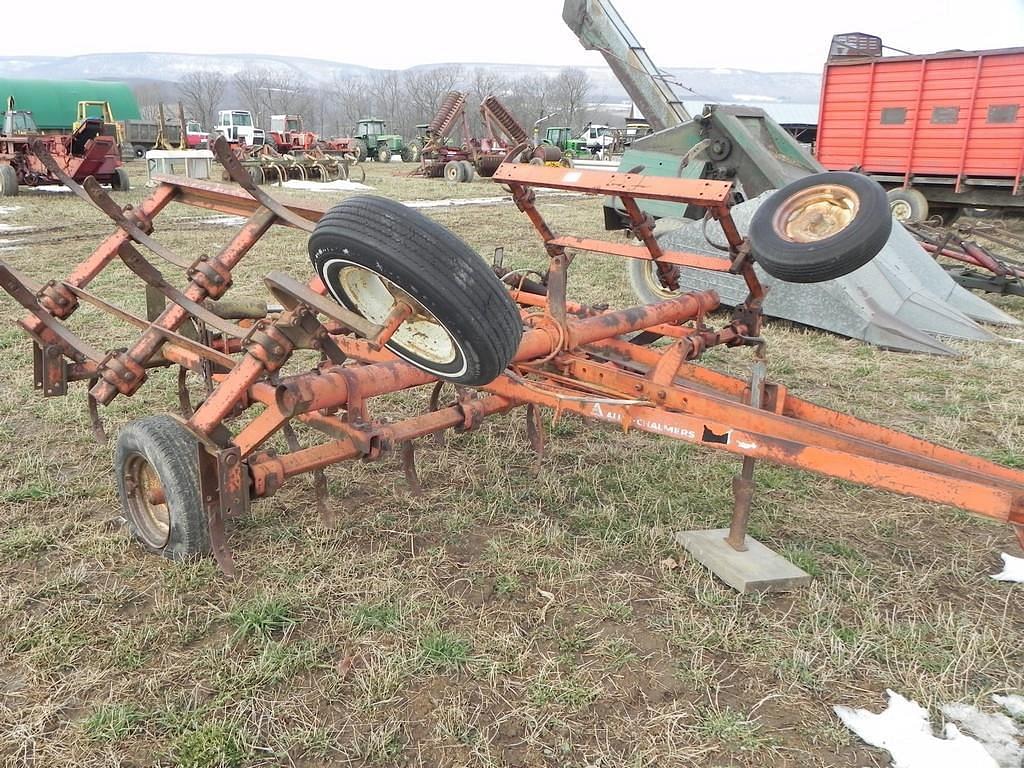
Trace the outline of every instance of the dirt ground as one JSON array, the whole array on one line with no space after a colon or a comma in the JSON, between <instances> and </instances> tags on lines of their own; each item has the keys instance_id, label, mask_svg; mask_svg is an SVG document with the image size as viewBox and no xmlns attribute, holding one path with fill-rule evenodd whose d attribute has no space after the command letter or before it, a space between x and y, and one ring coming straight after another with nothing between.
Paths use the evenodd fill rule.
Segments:
<instances>
[{"instance_id":1,"label":"dirt ground","mask_svg":"<svg viewBox=\"0 0 1024 768\"><path fill-rule=\"evenodd\" d=\"M1024 604L1020 586L992 581L1001 552L1022 555L1008 528L951 509L782 468L760 464L752 534L815 576L810 587L786 595L736 595L677 550L673 532L727 524L735 460L726 455L563 417L549 427L549 450L536 473L521 412L493 418L476 431L420 446L421 497L409 494L396 456L328 469L334 526L320 523L310 481L294 481L229 529L241 579L226 581L209 561L181 566L143 552L122 527L111 467L113 439L100 446L90 435L82 385L68 397L44 399L32 390L31 344L14 323L22 312L0 298L0 442L0 755L5 766L591 766L884 766L888 756L859 743L831 713L834 704L883 708L888 687L929 706L961 700L992 710L990 695L1024 690ZM1018 342L950 343L962 354L948 358L893 353L777 321L766 327L771 375L801 397L1024 469L1024 329L999 329ZM69 194L25 192L0 204L0 257L36 279L62 276L113 229L100 214ZM507 203L423 209L487 257L500 245L510 266L542 268L546 255L524 216ZM379 193L405 201L502 195L486 179L463 185L406 177L411 165L366 165L367 183ZM182 254L214 253L234 231L207 212L174 205L157 219L156 238ZM302 234L275 227L238 271L234 296L260 295L260 275L273 268L311 274ZM632 303L624 263L587 254L576 259L569 293L584 302ZM175 410L175 375L158 371L136 397L117 399L103 414L110 436L133 418ZM553 196L542 203L546 216L573 233L602 235L601 201ZM132 336L87 307L76 312L73 327L102 348L114 348ZM124 270L111 269L92 285L97 292L140 314L144 299ZM747 371L749 352L714 350L705 361L717 370ZM133 191L113 194L121 204L143 199L144 165L132 162ZM280 198L329 202L341 195L275 190ZM419 394L392 398L394 414L425 406ZM1024 321L1024 298L993 301Z\"/></svg>"}]
</instances>

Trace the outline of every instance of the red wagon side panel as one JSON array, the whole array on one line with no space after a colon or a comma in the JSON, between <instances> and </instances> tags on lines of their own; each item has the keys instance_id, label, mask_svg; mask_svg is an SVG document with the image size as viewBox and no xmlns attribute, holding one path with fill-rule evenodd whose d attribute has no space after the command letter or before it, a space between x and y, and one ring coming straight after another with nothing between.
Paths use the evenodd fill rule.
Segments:
<instances>
[{"instance_id":1,"label":"red wagon side panel","mask_svg":"<svg viewBox=\"0 0 1024 768\"><path fill-rule=\"evenodd\" d=\"M911 176L992 177L1019 179L1024 151L1024 49L1004 50L832 61L825 67L820 110L817 151L819 161L831 170L859 167L869 173Z\"/></svg>"}]
</instances>

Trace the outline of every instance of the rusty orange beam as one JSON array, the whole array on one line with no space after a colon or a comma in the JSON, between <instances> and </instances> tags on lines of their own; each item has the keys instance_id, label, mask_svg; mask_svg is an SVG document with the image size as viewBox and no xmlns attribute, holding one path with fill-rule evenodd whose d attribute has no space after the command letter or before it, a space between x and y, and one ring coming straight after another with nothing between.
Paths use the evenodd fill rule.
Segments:
<instances>
[{"instance_id":1,"label":"rusty orange beam","mask_svg":"<svg viewBox=\"0 0 1024 768\"><path fill-rule=\"evenodd\" d=\"M745 418L725 421L700 412L684 413L653 406L615 403L611 398L587 398L570 391L566 397L521 384L504 375L482 389L509 399L519 399L613 424L625 430L635 429L756 459L760 459L940 503L950 504L993 519L1018 525L1024 524L1024 485L1003 485L979 476L971 478L938 466L928 470L905 465L902 456L890 451L874 456L867 456L820 444L809 444L758 429L758 419L768 419L770 429L780 421L745 405ZM643 387L645 380L638 379L637 384Z\"/></svg>"},{"instance_id":2,"label":"rusty orange beam","mask_svg":"<svg viewBox=\"0 0 1024 768\"><path fill-rule=\"evenodd\" d=\"M727 204L730 199L733 186L731 182L672 178L638 174L551 167L517 163L502 163L492 178L495 182L616 196L625 195L638 198L688 203L707 207Z\"/></svg>"}]
</instances>

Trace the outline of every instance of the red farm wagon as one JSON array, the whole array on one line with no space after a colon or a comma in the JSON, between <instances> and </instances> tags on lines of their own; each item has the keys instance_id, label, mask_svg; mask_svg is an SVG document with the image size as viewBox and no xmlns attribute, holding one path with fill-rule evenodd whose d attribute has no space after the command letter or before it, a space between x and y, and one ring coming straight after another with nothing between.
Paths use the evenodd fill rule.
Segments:
<instances>
[{"instance_id":1,"label":"red farm wagon","mask_svg":"<svg viewBox=\"0 0 1024 768\"><path fill-rule=\"evenodd\" d=\"M823 77L817 145L818 160L830 170L857 169L875 178L888 189L894 214L901 220L921 220L937 213L949 222L966 208L990 211L1007 208L1024 209L1024 48L977 51L951 51L925 55L884 56L880 38L859 33L834 36Z\"/></svg>"}]
</instances>

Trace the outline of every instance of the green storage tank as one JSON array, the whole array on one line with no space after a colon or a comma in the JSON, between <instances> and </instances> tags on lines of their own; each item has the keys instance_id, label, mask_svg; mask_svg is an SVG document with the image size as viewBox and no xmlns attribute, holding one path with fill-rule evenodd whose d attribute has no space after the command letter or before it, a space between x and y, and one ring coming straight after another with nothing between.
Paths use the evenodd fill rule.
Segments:
<instances>
[{"instance_id":1,"label":"green storage tank","mask_svg":"<svg viewBox=\"0 0 1024 768\"><path fill-rule=\"evenodd\" d=\"M132 89L125 83L101 81L75 81L8 79L0 78L0 111L5 110L8 97L14 96L16 109L31 111L36 124L41 131L69 131L76 119L77 107L79 101L109 101L115 119L119 121L129 119L140 119L138 104Z\"/></svg>"}]
</instances>

